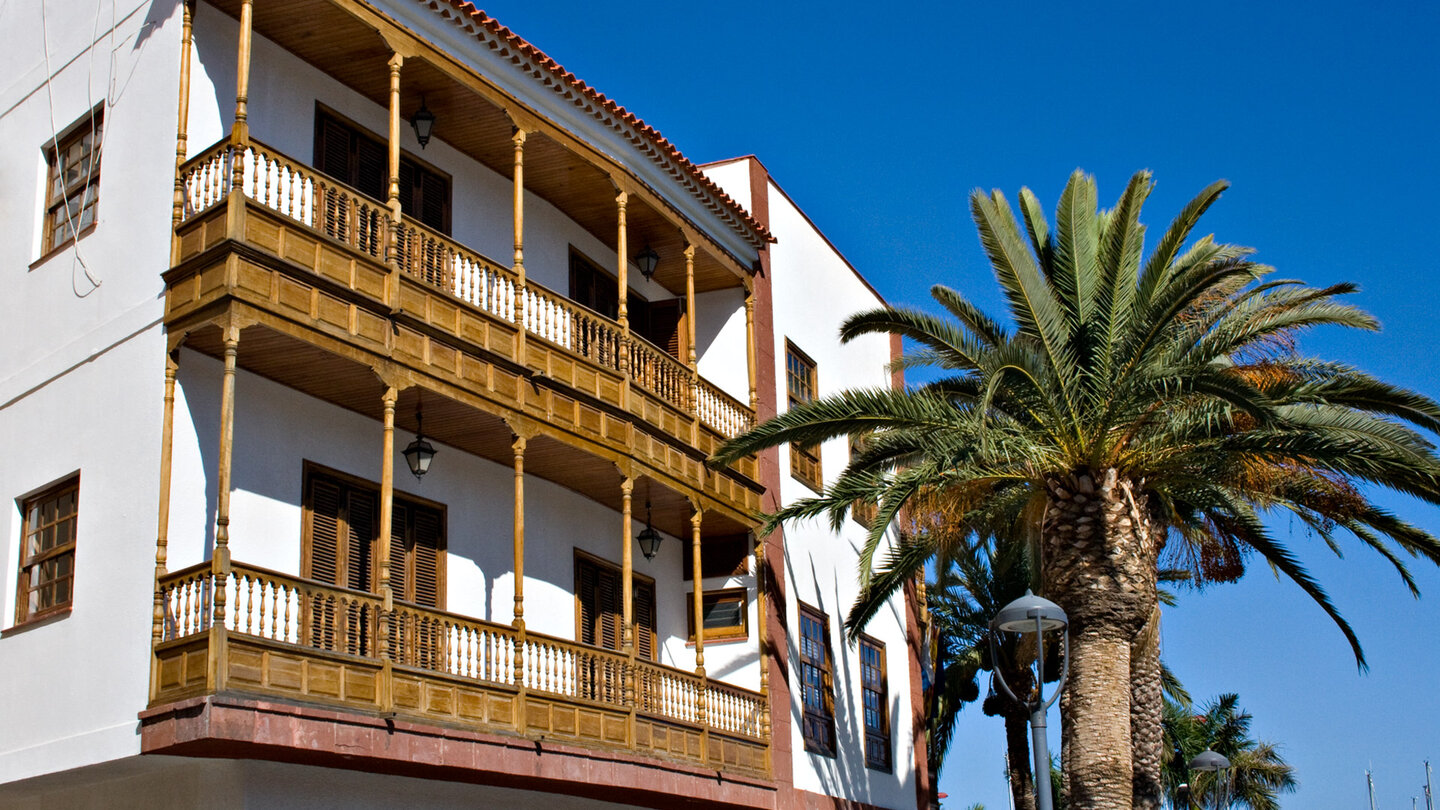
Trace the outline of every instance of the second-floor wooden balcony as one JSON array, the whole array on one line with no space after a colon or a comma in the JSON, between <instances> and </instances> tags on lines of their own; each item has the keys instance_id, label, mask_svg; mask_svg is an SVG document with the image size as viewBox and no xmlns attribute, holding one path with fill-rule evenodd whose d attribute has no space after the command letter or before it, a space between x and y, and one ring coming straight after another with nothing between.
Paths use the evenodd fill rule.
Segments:
<instances>
[{"instance_id":1,"label":"second-floor wooden balcony","mask_svg":"<svg viewBox=\"0 0 1440 810\"><path fill-rule=\"evenodd\" d=\"M317 705L357 713L640 754L741 777L769 779L767 699L762 694L622 653L401 602L386 603L379 596L243 565L207 562L161 576L156 595L150 706L164 706L207 695L250 695Z\"/></svg>"}]
</instances>

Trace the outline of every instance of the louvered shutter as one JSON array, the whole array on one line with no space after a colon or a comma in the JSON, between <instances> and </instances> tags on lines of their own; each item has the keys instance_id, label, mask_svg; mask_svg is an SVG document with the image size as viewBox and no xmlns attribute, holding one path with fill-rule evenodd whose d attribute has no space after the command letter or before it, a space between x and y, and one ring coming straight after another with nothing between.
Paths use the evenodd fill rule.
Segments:
<instances>
[{"instance_id":1,"label":"louvered shutter","mask_svg":"<svg viewBox=\"0 0 1440 810\"><path fill-rule=\"evenodd\" d=\"M652 302L649 305L649 324L644 336L658 346L662 347L673 357L679 359L684 348L680 329L684 308L684 299L676 299Z\"/></svg>"},{"instance_id":2,"label":"louvered shutter","mask_svg":"<svg viewBox=\"0 0 1440 810\"><path fill-rule=\"evenodd\" d=\"M348 184L352 183L354 174L351 161L353 135L349 128L327 116L322 116L319 121L319 132L316 141L316 166L321 172Z\"/></svg>"},{"instance_id":3,"label":"louvered shutter","mask_svg":"<svg viewBox=\"0 0 1440 810\"><path fill-rule=\"evenodd\" d=\"M421 193L420 219L426 224L435 229L448 234L449 230L448 213L450 192L448 180L431 172L424 172Z\"/></svg>"},{"instance_id":4,"label":"louvered shutter","mask_svg":"<svg viewBox=\"0 0 1440 810\"><path fill-rule=\"evenodd\" d=\"M309 569L306 573L309 578L330 584L338 583L338 562L341 501L341 488L331 481L313 477L310 482L310 516Z\"/></svg>"},{"instance_id":5,"label":"louvered shutter","mask_svg":"<svg viewBox=\"0 0 1440 810\"><path fill-rule=\"evenodd\" d=\"M416 506L413 510L413 526L410 541L411 552L409 569L412 573L413 587L407 598L422 606L439 608L443 606L440 590L440 557L444 545L442 516L438 511Z\"/></svg>"},{"instance_id":6,"label":"louvered shutter","mask_svg":"<svg viewBox=\"0 0 1440 810\"><path fill-rule=\"evenodd\" d=\"M373 199L384 200L388 198L389 167L387 150L385 146L364 136L356 135L356 176L353 183L357 190Z\"/></svg>"},{"instance_id":7,"label":"louvered shutter","mask_svg":"<svg viewBox=\"0 0 1440 810\"><path fill-rule=\"evenodd\" d=\"M598 570L597 575L597 601L599 605L597 616L596 645L613 651L620 649L622 615L619 577L609 570Z\"/></svg>"},{"instance_id":8,"label":"louvered shutter","mask_svg":"<svg viewBox=\"0 0 1440 810\"><path fill-rule=\"evenodd\" d=\"M408 531L410 507L397 499L392 502L391 538L390 543L390 578L392 590L397 598L407 601L412 601L413 589L410 584L409 571Z\"/></svg>"},{"instance_id":9,"label":"louvered shutter","mask_svg":"<svg viewBox=\"0 0 1440 810\"><path fill-rule=\"evenodd\" d=\"M654 588L652 584L636 582L633 587L633 603L637 654L641 659L656 660L655 605Z\"/></svg>"},{"instance_id":10,"label":"louvered shutter","mask_svg":"<svg viewBox=\"0 0 1440 810\"><path fill-rule=\"evenodd\" d=\"M347 507L345 517L348 539L345 579L343 585L356 590L369 591L371 583L371 550L376 533L375 498L372 493L352 489L347 491Z\"/></svg>"},{"instance_id":11,"label":"louvered shutter","mask_svg":"<svg viewBox=\"0 0 1440 810\"><path fill-rule=\"evenodd\" d=\"M599 611L598 598L597 568L587 560L576 559L576 587L579 612L579 641L584 644L596 645L597 631L597 616Z\"/></svg>"}]
</instances>

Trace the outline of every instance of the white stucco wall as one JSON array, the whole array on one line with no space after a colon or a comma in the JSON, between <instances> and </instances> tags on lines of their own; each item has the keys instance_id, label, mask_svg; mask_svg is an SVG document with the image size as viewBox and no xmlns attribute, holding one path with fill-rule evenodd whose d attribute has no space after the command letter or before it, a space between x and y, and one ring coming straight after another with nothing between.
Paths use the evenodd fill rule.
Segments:
<instances>
[{"instance_id":1,"label":"white stucco wall","mask_svg":"<svg viewBox=\"0 0 1440 810\"><path fill-rule=\"evenodd\" d=\"M0 742L0 782L138 753L136 713L146 702L164 347L159 322L162 310L160 274L168 263L180 25L178 3L123 0L86 5L48 0L0 6L0 76L0 174L7 186L0 203L7 238L0 241L0 296L7 310L0 322L0 593ZM81 475L73 607L68 616L13 630L24 496L79 471ZM40 261L46 144L97 105L103 108L104 128L96 228L73 245Z\"/></svg>"},{"instance_id":2,"label":"white stucco wall","mask_svg":"<svg viewBox=\"0 0 1440 810\"><path fill-rule=\"evenodd\" d=\"M824 520L789 524L785 530L785 570L790 641L793 770L796 787L891 807L915 805L914 747L910 732L911 702L903 599L897 596L867 627L865 632L885 645L894 772L888 774L865 767L859 650L845 641L843 622L858 593L857 560L867 531L851 520L837 537ZM771 230L778 240L771 248L771 284L774 324L776 402L783 413L787 401L785 363L787 339L816 362L818 395L825 396L848 388L889 387L889 336L869 336L842 346L837 336L840 323L851 314L883 304L789 198L772 181L767 188ZM804 751L798 641L800 602L823 611L829 619L835 675L837 754L834 758ZM706 167L707 174L737 199L750 202L749 164L745 159ZM826 441L821 448L823 478L832 482L848 462L848 442L843 438ZM816 494L790 474L788 449L780 448L781 501L787 503Z\"/></svg>"}]
</instances>

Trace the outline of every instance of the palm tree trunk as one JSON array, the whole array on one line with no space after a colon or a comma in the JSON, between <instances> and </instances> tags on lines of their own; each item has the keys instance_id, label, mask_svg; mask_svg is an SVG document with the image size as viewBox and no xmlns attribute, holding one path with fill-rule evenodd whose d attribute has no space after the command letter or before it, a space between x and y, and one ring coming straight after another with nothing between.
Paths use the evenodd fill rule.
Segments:
<instances>
[{"instance_id":1,"label":"palm tree trunk","mask_svg":"<svg viewBox=\"0 0 1440 810\"><path fill-rule=\"evenodd\" d=\"M1028 719L1022 710L1018 712L1007 712L1004 718L1007 746L1009 778L1015 810L1035 810L1034 783L1032 779L1028 738L1029 732Z\"/></svg>"},{"instance_id":2,"label":"palm tree trunk","mask_svg":"<svg viewBox=\"0 0 1440 810\"><path fill-rule=\"evenodd\" d=\"M1130 699L1134 809L1139 810L1159 810L1163 800L1161 770L1163 754L1162 697L1162 685L1158 638L1159 611L1156 611L1151 620L1132 643L1130 660L1131 674L1131 692Z\"/></svg>"},{"instance_id":3,"label":"palm tree trunk","mask_svg":"<svg viewBox=\"0 0 1440 810\"><path fill-rule=\"evenodd\" d=\"M1156 536L1140 487L1111 469L1098 476L1082 468L1069 475L1047 481L1049 499L1044 524L1041 571L1045 593L1067 611L1070 618L1071 662L1067 686L1069 713L1062 718L1062 736L1067 755L1069 801L1071 810L1130 810L1133 806L1130 664L1131 643L1148 620L1156 603Z\"/></svg>"}]
</instances>

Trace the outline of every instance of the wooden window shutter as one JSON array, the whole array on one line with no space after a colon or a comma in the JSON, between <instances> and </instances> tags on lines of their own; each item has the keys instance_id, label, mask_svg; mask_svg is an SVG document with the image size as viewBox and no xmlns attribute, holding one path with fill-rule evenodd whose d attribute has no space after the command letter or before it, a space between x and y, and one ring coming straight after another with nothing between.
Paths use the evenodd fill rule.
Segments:
<instances>
[{"instance_id":1,"label":"wooden window shutter","mask_svg":"<svg viewBox=\"0 0 1440 810\"><path fill-rule=\"evenodd\" d=\"M341 502L341 488L327 479L311 478L310 483L310 514L309 569L305 574L311 579L332 584L339 584L339 541Z\"/></svg>"},{"instance_id":2,"label":"wooden window shutter","mask_svg":"<svg viewBox=\"0 0 1440 810\"><path fill-rule=\"evenodd\" d=\"M595 567L584 560L576 559L576 583L578 639L582 644L596 645L597 586Z\"/></svg>"},{"instance_id":3,"label":"wooden window shutter","mask_svg":"<svg viewBox=\"0 0 1440 810\"><path fill-rule=\"evenodd\" d=\"M633 601L637 654L641 659L656 660L655 605L655 596L653 584L636 582L633 587Z\"/></svg>"},{"instance_id":4,"label":"wooden window shutter","mask_svg":"<svg viewBox=\"0 0 1440 810\"><path fill-rule=\"evenodd\" d=\"M370 492L347 490L345 522L347 528L346 580L341 584L352 589L370 591L371 557L373 542L376 536L375 497Z\"/></svg>"},{"instance_id":5,"label":"wooden window shutter","mask_svg":"<svg viewBox=\"0 0 1440 810\"><path fill-rule=\"evenodd\" d=\"M388 200L389 167L387 148L383 145L359 134L355 136L356 146L356 174L354 185L360 192L377 200Z\"/></svg>"},{"instance_id":6,"label":"wooden window shutter","mask_svg":"<svg viewBox=\"0 0 1440 810\"><path fill-rule=\"evenodd\" d=\"M409 572L410 567L409 536L407 529L410 523L410 507L397 499L392 499L391 539L390 544L390 578L392 591L397 598L407 601L413 601L413 592Z\"/></svg>"},{"instance_id":7,"label":"wooden window shutter","mask_svg":"<svg viewBox=\"0 0 1440 810\"><path fill-rule=\"evenodd\" d=\"M621 610L621 598L619 577L609 570L599 570L597 574L599 612L597 616L598 622L596 645L613 651L620 649L622 615Z\"/></svg>"},{"instance_id":8,"label":"wooden window shutter","mask_svg":"<svg viewBox=\"0 0 1440 810\"><path fill-rule=\"evenodd\" d=\"M316 166L321 172L348 184L353 182L354 171L351 160L352 133L349 128L329 117L322 115L318 123L319 132L316 141Z\"/></svg>"},{"instance_id":9,"label":"wooden window shutter","mask_svg":"<svg viewBox=\"0 0 1440 810\"><path fill-rule=\"evenodd\" d=\"M411 602L427 607L444 607L440 588L440 558L444 544L442 515L435 510L416 506L413 510L413 528L410 545L413 588L408 596Z\"/></svg>"}]
</instances>

